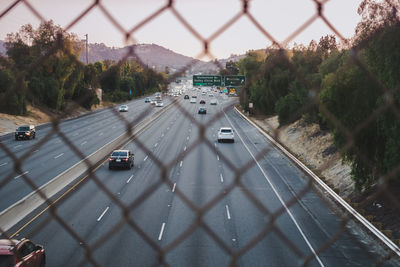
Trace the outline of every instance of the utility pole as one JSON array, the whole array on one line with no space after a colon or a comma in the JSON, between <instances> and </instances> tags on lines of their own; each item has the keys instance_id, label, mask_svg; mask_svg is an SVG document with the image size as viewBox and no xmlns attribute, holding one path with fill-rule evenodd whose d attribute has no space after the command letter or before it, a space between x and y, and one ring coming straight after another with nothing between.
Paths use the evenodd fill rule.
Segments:
<instances>
[{"instance_id":1,"label":"utility pole","mask_svg":"<svg viewBox=\"0 0 400 267\"><path fill-rule=\"evenodd\" d=\"M86 64L88 64L88 34L85 34L86 40Z\"/></svg>"}]
</instances>

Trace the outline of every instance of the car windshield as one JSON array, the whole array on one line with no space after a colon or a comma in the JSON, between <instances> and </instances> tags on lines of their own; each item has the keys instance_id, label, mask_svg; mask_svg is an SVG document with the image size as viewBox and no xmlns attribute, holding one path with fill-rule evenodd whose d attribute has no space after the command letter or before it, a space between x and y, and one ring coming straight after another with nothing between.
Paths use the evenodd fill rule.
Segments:
<instances>
[{"instance_id":1,"label":"car windshield","mask_svg":"<svg viewBox=\"0 0 400 267\"><path fill-rule=\"evenodd\" d=\"M28 131L29 130L29 126L22 126L18 128L18 131Z\"/></svg>"},{"instance_id":2,"label":"car windshield","mask_svg":"<svg viewBox=\"0 0 400 267\"><path fill-rule=\"evenodd\" d=\"M229 129L221 129L221 132L224 133L230 133L233 131Z\"/></svg>"},{"instance_id":3,"label":"car windshield","mask_svg":"<svg viewBox=\"0 0 400 267\"><path fill-rule=\"evenodd\" d=\"M0 266L6 266L4 267L14 266L15 262L14 264L14 259L13 255L0 255Z\"/></svg>"},{"instance_id":4,"label":"car windshield","mask_svg":"<svg viewBox=\"0 0 400 267\"><path fill-rule=\"evenodd\" d=\"M126 108L127 106L126 105L122 105L121 108Z\"/></svg>"},{"instance_id":5,"label":"car windshield","mask_svg":"<svg viewBox=\"0 0 400 267\"><path fill-rule=\"evenodd\" d=\"M121 156L126 157L127 156L127 152L123 151L114 151L111 156L115 156L114 157L118 156L123 157Z\"/></svg>"}]
</instances>

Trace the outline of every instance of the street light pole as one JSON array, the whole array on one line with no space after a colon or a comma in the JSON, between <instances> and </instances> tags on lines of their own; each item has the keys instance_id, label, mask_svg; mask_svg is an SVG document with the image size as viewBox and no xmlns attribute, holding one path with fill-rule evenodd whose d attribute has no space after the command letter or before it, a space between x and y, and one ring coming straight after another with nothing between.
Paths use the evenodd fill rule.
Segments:
<instances>
[{"instance_id":1,"label":"street light pole","mask_svg":"<svg viewBox=\"0 0 400 267\"><path fill-rule=\"evenodd\" d=\"M86 40L86 64L88 64L88 34L85 34Z\"/></svg>"}]
</instances>

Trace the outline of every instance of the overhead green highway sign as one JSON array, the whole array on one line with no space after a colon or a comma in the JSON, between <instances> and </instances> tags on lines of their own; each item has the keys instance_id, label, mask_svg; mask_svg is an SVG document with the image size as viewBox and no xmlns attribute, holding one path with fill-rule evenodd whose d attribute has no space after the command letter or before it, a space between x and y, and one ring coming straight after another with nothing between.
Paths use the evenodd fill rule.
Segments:
<instances>
[{"instance_id":1,"label":"overhead green highway sign","mask_svg":"<svg viewBox=\"0 0 400 267\"><path fill-rule=\"evenodd\" d=\"M220 75L193 75L193 86L221 86L221 82L222 80Z\"/></svg>"},{"instance_id":2,"label":"overhead green highway sign","mask_svg":"<svg viewBox=\"0 0 400 267\"><path fill-rule=\"evenodd\" d=\"M241 75L236 75L232 76L225 76L225 86L229 87L242 86L245 84L245 80L246 80L245 76Z\"/></svg>"}]
</instances>

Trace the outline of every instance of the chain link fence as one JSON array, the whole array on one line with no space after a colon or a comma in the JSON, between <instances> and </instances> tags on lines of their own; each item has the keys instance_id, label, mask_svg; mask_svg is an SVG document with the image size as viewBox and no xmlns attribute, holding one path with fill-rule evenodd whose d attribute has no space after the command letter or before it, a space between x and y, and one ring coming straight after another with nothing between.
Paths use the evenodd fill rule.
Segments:
<instances>
[{"instance_id":1,"label":"chain link fence","mask_svg":"<svg viewBox=\"0 0 400 267\"><path fill-rule=\"evenodd\" d=\"M165 257L169 252L184 242L195 230L201 228L230 258L230 266L237 266L241 257L253 248L271 232L275 233L299 259L302 265L309 265L311 261L335 244L345 233L352 237L374 265L384 265L398 255L392 250L386 250L379 258L370 252L369 248L348 232L348 226L354 217L347 212L338 211L326 197L322 197L323 201L335 211L341 219L341 229L321 246L315 248L315 253L305 254L275 222L287 211L283 208L273 212L252 193L242 181L242 175L248 170L256 165L256 161L268 156L273 147L265 148L243 166L238 166L216 148L213 142L207 139L205 134L207 127L220 119L234 104L229 105L214 116L206 125L201 123L179 102L172 102L175 107L198 128L199 138L185 151L170 162L165 162L137 138L133 138L132 142L148 156L160 170L161 175L158 181L143 192L131 203L124 203L102 183L96 173L97 164L89 161L79 147L70 140L60 128L62 116L56 116L44 107L40 107L51 117L51 131L21 156L16 155L0 141L0 148L12 161L14 165L13 171L0 181L0 189L12 182L15 175L21 175L21 179L47 203L46 212L51 214L51 220L55 220L80 246L86 256L81 265L103 266L93 255L101 245L118 232L121 227L128 225L134 231L151 247L158 252L158 265L170 266ZM111 230L103 234L99 240L91 244L76 232L59 214L58 207L65 199L73 197L74 193L67 194L62 198L48 199L35 183L35 179L22 170L23 162L35 151L46 145L52 136L58 136L80 159L85 161L88 177L82 184L90 180L117 206L121 209L122 216ZM129 214L136 209L160 187L166 184L172 191L174 184L167 175L173 168L200 144L204 144L220 158L223 163L235 173L235 180L204 206L199 207L177 187L175 194L196 216L195 222L172 242L165 246L161 246L141 228ZM100 10L106 21L110 22L125 39L127 43L135 43L134 35L145 26L166 12L170 12L202 45L203 51L199 58L206 56L215 59L209 48L213 41L243 17L247 17L256 29L272 43L274 48L282 52L282 58L285 64L310 91L314 92L314 97L303 109L308 109L319 102L319 88L313 88L291 62L288 55L284 53L286 46L317 20L323 21L327 26L345 45L349 43L323 13L328 1L314 0L315 12L305 23L301 25L282 42L278 41L251 13L251 0L241 0L241 8L234 16L221 26L216 26L216 30L208 37L202 36L190 22L177 9L178 2L170 0L149 16L129 29L125 29L107 9L101 0L93 2L65 27L65 33L58 33L56 45L42 56L43 60L59 51L63 46L64 34L77 24L94 9ZM204 220L205 214L236 188L240 188L251 203L260 211L270 218L261 232L248 243L239 248L234 249L223 241ZM359 58L359 52L363 44L351 49L351 60L365 73L365 77L389 97L385 104L378 108L375 113L355 129L347 129L334 114L321 105L321 111L335 127L345 132L347 148L353 148L354 136L365 128L368 123L387 110L391 110L400 120L400 114L395 105L394 92L384 86ZM381 185L375 193L363 202L371 203L383 194L389 197L396 210L400 212L400 204L397 196L390 195L387 182L391 177L398 176L399 165L385 176L380 178ZM132 120L127 119L114 109L110 108L116 118L125 124L127 136L133 137L139 124L153 108L149 107ZM44 22L46 18L27 0L17 0L1 12L0 21L13 12L17 5L25 5L37 19ZM309 178L308 185L284 204L290 208L309 192L315 190L314 180ZM13 68L18 86L25 89L24 76L32 72L42 61L32 63L27 73L21 73ZM146 65L137 54L133 45L118 64L123 64L128 58L133 57L145 68ZM180 70L167 78L172 82L197 62L194 60ZM33 236L46 227L50 219L46 219L27 236ZM4 238L14 238L16 233L11 233L4 229L0 229ZM275 139L279 140L280 132L279 128L272 133ZM393 13L397 12L396 5L389 1L385 1L393 7ZM27 90L29 99L34 100L35 96ZM221 69L225 68L217 61L213 61ZM365 156L364 161L370 162ZM66 110L67 115L72 110Z\"/></svg>"}]
</instances>

